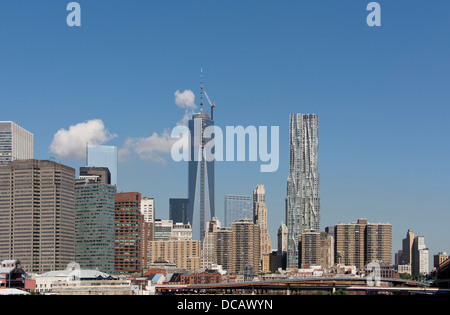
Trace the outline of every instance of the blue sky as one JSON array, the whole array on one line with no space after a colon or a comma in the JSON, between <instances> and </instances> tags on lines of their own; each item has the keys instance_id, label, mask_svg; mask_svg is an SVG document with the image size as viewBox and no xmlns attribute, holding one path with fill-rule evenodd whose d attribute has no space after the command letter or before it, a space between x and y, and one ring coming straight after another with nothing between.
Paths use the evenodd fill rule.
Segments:
<instances>
[{"instance_id":1,"label":"blue sky","mask_svg":"<svg viewBox=\"0 0 450 315\"><path fill-rule=\"evenodd\" d=\"M220 0L148 1L78 1L82 10L82 27L70 28L66 23L68 1L14 0L0 3L0 90L1 120L13 120L35 134L35 159L47 159L56 154L49 149L58 130L99 118L109 133L107 144L124 148L127 139L144 139L153 135L159 139L182 119L185 110L175 104L174 92L189 90L195 93L198 106L200 71L203 67L207 93L216 101L215 120L219 126L280 126L280 167L276 173L259 173L259 163L216 163L216 196L218 217L223 219L224 194L251 194L257 183L266 185L271 237L275 248L277 228L285 218L284 202L288 172L288 125L290 113L317 113L320 121L320 139L319 160L322 231L326 226L366 218L371 222L390 222L393 226L393 251L399 250L408 229L424 236L431 253L450 250L449 146L450 114L448 93L450 66L450 3L445 0L427 2L415 0L379 1L382 11L381 27L370 28L366 23L368 0L314 1ZM168 153L157 154L166 164L131 153L119 166L119 188L123 191L139 191L145 196L156 198L157 218L168 219L168 198L187 196L187 164L172 162ZM83 159L55 156L58 160L77 169L84 164Z\"/></svg>"}]
</instances>

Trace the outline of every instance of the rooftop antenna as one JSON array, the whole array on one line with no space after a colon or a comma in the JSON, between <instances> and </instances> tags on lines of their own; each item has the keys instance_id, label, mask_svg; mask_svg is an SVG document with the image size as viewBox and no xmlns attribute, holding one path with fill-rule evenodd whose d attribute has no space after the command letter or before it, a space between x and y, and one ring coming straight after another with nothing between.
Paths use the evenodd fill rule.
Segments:
<instances>
[{"instance_id":1,"label":"rooftop antenna","mask_svg":"<svg viewBox=\"0 0 450 315\"><path fill-rule=\"evenodd\" d=\"M200 99L201 113L203 113L203 72L201 67L201 94Z\"/></svg>"}]
</instances>

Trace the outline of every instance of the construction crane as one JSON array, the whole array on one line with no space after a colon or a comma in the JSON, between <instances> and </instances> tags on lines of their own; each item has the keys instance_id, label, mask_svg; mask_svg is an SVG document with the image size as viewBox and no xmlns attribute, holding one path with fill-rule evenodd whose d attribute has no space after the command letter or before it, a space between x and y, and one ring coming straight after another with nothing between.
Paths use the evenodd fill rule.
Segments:
<instances>
[{"instance_id":1,"label":"construction crane","mask_svg":"<svg viewBox=\"0 0 450 315\"><path fill-rule=\"evenodd\" d=\"M203 87L203 91L211 107L211 120L214 120L213 116L214 108L216 107L216 103L214 103L216 102L212 103L207 93L206 92L206 91Z\"/></svg>"}]
</instances>

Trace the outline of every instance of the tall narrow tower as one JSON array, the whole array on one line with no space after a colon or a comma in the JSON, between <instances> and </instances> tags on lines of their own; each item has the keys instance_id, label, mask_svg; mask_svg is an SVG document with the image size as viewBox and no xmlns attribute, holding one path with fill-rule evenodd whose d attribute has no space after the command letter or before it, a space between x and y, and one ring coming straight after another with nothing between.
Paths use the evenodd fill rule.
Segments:
<instances>
[{"instance_id":1,"label":"tall narrow tower","mask_svg":"<svg viewBox=\"0 0 450 315\"><path fill-rule=\"evenodd\" d=\"M292 114L290 117L290 155L289 174L287 182L286 213L286 219L288 230L288 239L287 268L298 268L298 238L304 230L320 230L320 209L319 186L318 159L318 116L315 114Z\"/></svg>"},{"instance_id":2,"label":"tall narrow tower","mask_svg":"<svg viewBox=\"0 0 450 315\"><path fill-rule=\"evenodd\" d=\"M214 122L208 113L203 113L203 96L204 92L203 83L203 75L201 72L201 88L200 113L195 113L189 123L190 137L190 155L188 181L189 209L189 220L192 226L193 232L193 240L198 240L203 241L206 226L206 222L211 220L215 215L215 207L214 170L214 160L208 162L205 157L205 147L209 141L213 141L213 138L204 138L205 127L214 126Z\"/></svg>"}]
</instances>

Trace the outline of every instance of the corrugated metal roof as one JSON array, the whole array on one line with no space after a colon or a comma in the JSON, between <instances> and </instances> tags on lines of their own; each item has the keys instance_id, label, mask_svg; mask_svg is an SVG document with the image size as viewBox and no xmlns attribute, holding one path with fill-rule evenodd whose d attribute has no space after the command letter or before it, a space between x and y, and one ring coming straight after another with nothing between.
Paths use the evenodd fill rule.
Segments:
<instances>
[{"instance_id":1,"label":"corrugated metal roof","mask_svg":"<svg viewBox=\"0 0 450 315\"><path fill-rule=\"evenodd\" d=\"M78 270L80 271L74 270L64 270L60 271L52 271L39 275L42 277L66 277L71 275L75 275L78 276L79 274L80 279L95 279L100 277L102 278L106 278L111 277L110 275L97 270Z\"/></svg>"},{"instance_id":2,"label":"corrugated metal roof","mask_svg":"<svg viewBox=\"0 0 450 315\"><path fill-rule=\"evenodd\" d=\"M0 291L0 295L29 295L30 293L21 290L15 289L1 289Z\"/></svg>"}]
</instances>

